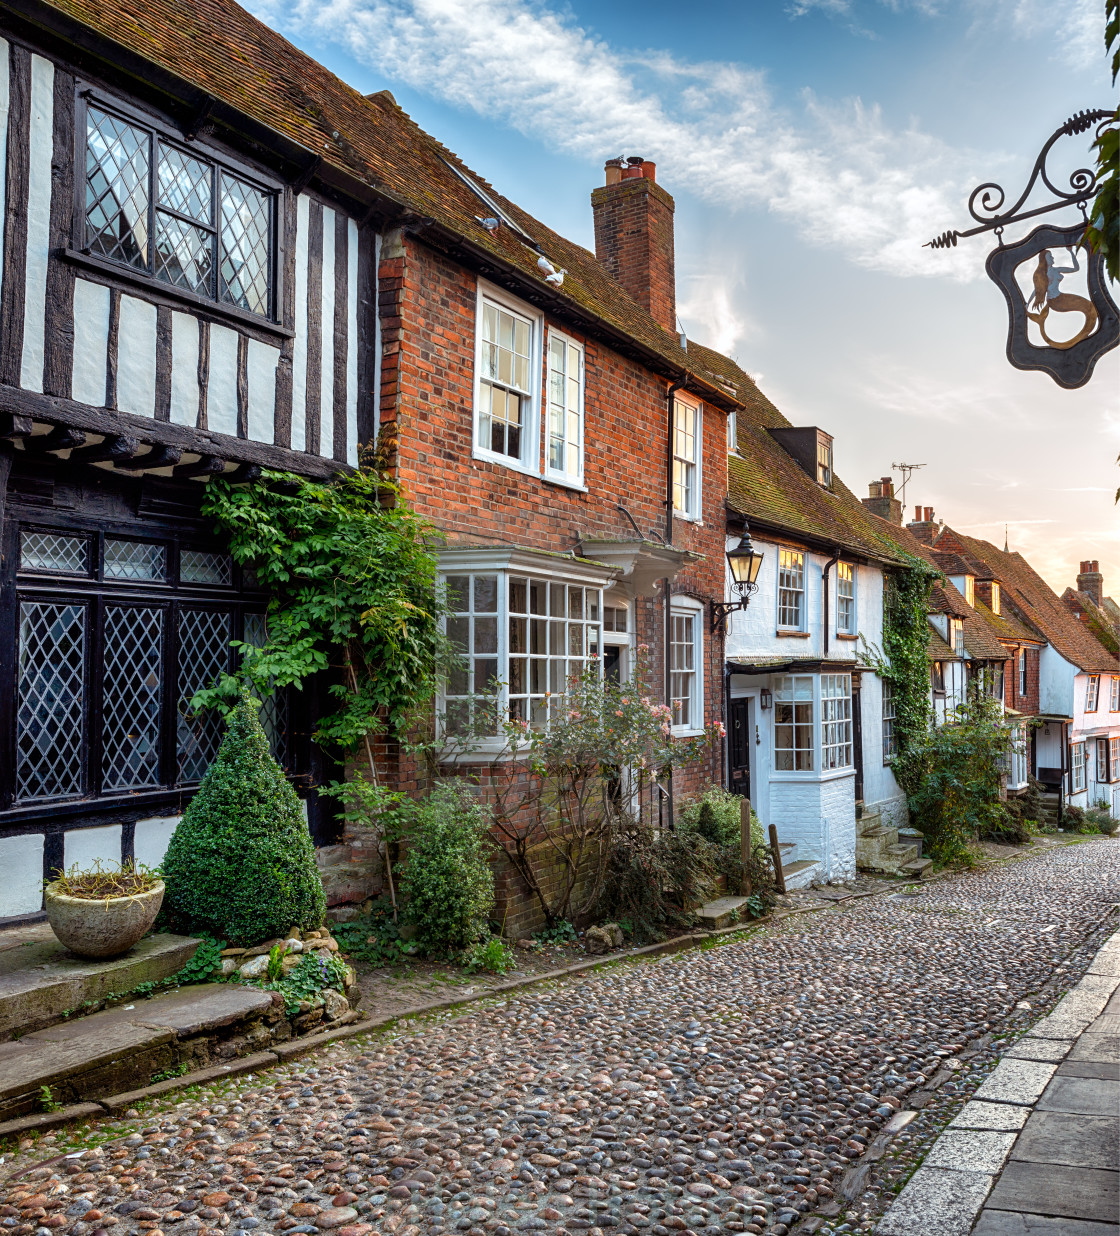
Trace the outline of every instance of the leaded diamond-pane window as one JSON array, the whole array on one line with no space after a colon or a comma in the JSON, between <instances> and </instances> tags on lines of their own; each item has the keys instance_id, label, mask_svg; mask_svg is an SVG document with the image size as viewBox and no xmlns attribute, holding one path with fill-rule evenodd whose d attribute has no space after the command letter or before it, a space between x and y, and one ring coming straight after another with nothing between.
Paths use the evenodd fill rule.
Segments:
<instances>
[{"instance_id":1,"label":"leaded diamond-pane window","mask_svg":"<svg viewBox=\"0 0 1120 1236\"><path fill-rule=\"evenodd\" d=\"M22 570L84 575L89 574L89 537L32 531L20 533L20 566Z\"/></svg>"},{"instance_id":2,"label":"leaded diamond-pane window","mask_svg":"<svg viewBox=\"0 0 1120 1236\"><path fill-rule=\"evenodd\" d=\"M269 290L269 265L271 218L271 199L254 187L223 173L221 178L220 263L220 299L254 313L264 314L268 312Z\"/></svg>"},{"instance_id":3,"label":"leaded diamond-pane window","mask_svg":"<svg viewBox=\"0 0 1120 1236\"><path fill-rule=\"evenodd\" d=\"M86 238L90 251L134 267L147 268L151 161L151 136L148 132L94 106L87 107Z\"/></svg>"},{"instance_id":4,"label":"leaded diamond-pane window","mask_svg":"<svg viewBox=\"0 0 1120 1236\"><path fill-rule=\"evenodd\" d=\"M102 740L103 790L109 791L159 785L160 781L160 732L162 685L163 610L159 609L110 606L105 611L103 653L103 703Z\"/></svg>"},{"instance_id":5,"label":"leaded diamond-pane window","mask_svg":"<svg viewBox=\"0 0 1120 1236\"><path fill-rule=\"evenodd\" d=\"M171 144L145 125L124 119L92 102L86 108L87 173L86 238L90 251L148 273L154 278L210 300L217 300L263 316L272 316L274 195L213 162Z\"/></svg>"},{"instance_id":6,"label":"leaded diamond-pane window","mask_svg":"<svg viewBox=\"0 0 1120 1236\"><path fill-rule=\"evenodd\" d=\"M82 791L86 642L84 605L23 602L20 606L20 626L18 672L16 797L22 799L72 796Z\"/></svg>"},{"instance_id":7,"label":"leaded diamond-pane window","mask_svg":"<svg viewBox=\"0 0 1120 1236\"><path fill-rule=\"evenodd\" d=\"M104 547L104 574L106 579L162 581L166 578L166 548L161 545L134 541L106 539Z\"/></svg>"},{"instance_id":8,"label":"leaded diamond-pane window","mask_svg":"<svg viewBox=\"0 0 1120 1236\"><path fill-rule=\"evenodd\" d=\"M178 709L179 714L177 739L180 780L188 782L201 780L217 752L221 737L221 721L214 712L194 714L190 706L191 699L201 689L210 685L228 666L228 652L230 641L230 616L223 612L183 610L179 620Z\"/></svg>"},{"instance_id":9,"label":"leaded diamond-pane window","mask_svg":"<svg viewBox=\"0 0 1120 1236\"><path fill-rule=\"evenodd\" d=\"M230 585L232 581L232 563L228 556L218 553L185 549L180 554L180 582L188 584L207 584Z\"/></svg>"},{"instance_id":10,"label":"leaded diamond-pane window","mask_svg":"<svg viewBox=\"0 0 1120 1236\"><path fill-rule=\"evenodd\" d=\"M262 698L259 717L273 756L282 767L286 767L288 759L288 745L287 740L288 718L287 695L274 689ZM255 647L264 647L267 643L267 616L259 613L247 613L244 617L244 641Z\"/></svg>"}]
</instances>

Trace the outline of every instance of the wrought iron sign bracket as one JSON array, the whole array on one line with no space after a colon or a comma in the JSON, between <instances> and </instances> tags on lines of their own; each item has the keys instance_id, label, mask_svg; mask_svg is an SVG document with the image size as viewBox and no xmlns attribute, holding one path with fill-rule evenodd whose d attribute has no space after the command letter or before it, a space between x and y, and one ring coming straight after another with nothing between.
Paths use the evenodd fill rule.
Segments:
<instances>
[{"instance_id":1,"label":"wrought iron sign bracket","mask_svg":"<svg viewBox=\"0 0 1120 1236\"><path fill-rule=\"evenodd\" d=\"M938 250L956 246L958 240L994 231L997 245L986 260L986 271L1003 293L1008 309L1009 322L1006 355L1015 368L1041 370L1069 390L1087 383L1100 356L1120 344L1120 315L1105 283L1103 253L1087 251L1084 241L1089 205L1098 187L1097 171L1083 166L1069 175L1069 190L1058 187L1047 168L1048 155L1060 138L1085 133L1096 125L1098 137L1117 114L1111 108L1079 111L1052 134L1039 153L1029 179L1015 202L1005 209L1006 192L992 181L977 186L969 196L968 209L977 226L964 231L950 229L924 246ZM1081 209L1082 222L1071 225L1044 223L1022 239L1004 244L1003 233L1006 226L1069 207ZM1023 208L1039 184L1053 196L1051 200L1027 210ZM1062 281L1071 276L1084 279L1087 296L1061 288ZM1078 329L1071 335L1054 323L1067 321Z\"/></svg>"}]
</instances>

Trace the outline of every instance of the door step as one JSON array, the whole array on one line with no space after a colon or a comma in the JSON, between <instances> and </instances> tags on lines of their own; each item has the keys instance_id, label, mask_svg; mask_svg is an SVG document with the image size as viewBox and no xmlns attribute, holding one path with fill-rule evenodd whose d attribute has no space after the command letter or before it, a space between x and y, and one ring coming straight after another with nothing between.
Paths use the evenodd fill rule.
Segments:
<instances>
[{"instance_id":1,"label":"door step","mask_svg":"<svg viewBox=\"0 0 1120 1236\"><path fill-rule=\"evenodd\" d=\"M179 971L193 956L199 942L194 938L166 933L149 935L140 941L122 958L95 960L77 958L58 941L48 924L41 923L28 927L6 929L0 933L0 1041L55 1024L67 1016L134 990L141 983L159 981Z\"/></svg>"},{"instance_id":2,"label":"door step","mask_svg":"<svg viewBox=\"0 0 1120 1236\"><path fill-rule=\"evenodd\" d=\"M783 863L783 875L787 891L808 887L820 870L820 863L816 860L799 860L787 865Z\"/></svg>"},{"instance_id":3,"label":"door step","mask_svg":"<svg viewBox=\"0 0 1120 1236\"><path fill-rule=\"evenodd\" d=\"M736 920L736 914L746 905L748 898L739 896L727 896L712 901L705 904L696 912L702 926L712 929L722 928L732 925Z\"/></svg>"}]
</instances>

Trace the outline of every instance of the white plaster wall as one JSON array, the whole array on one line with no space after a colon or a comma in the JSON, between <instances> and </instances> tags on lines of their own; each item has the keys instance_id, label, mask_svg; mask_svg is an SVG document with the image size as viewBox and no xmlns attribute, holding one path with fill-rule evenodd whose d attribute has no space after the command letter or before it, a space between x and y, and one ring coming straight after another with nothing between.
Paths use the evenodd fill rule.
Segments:
<instances>
[{"instance_id":1,"label":"white plaster wall","mask_svg":"<svg viewBox=\"0 0 1120 1236\"><path fill-rule=\"evenodd\" d=\"M135 824L134 847L134 858L137 865L141 864L154 868L162 862L171 838L181 816L151 818L139 821Z\"/></svg>"},{"instance_id":2,"label":"white plaster wall","mask_svg":"<svg viewBox=\"0 0 1120 1236\"><path fill-rule=\"evenodd\" d=\"M132 296L122 295L120 299L120 313L118 338L117 405L120 411L153 418L155 413L157 313L155 305Z\"/></svg>"},{"instance_id":3,"label":"white plaster wall","mask_svg":"<svg viewBox=\"0 0 1120 1236\"><path fill-rule=\"evenodd\" d=\"M42 907L42 894L44 839L41 833L0 838L0 867L4 872L4 878L0 883L0 918L38 913Z\"/></svg>"},{"instance_id":4,"label":"white plaster wall","mask_svg":"<svg viewBox=\"0 0 1120 1236\"><path fill-rule=\"evenodd\" d=\"M104 407L106 398L108 342L110 314L110 291L108 287L77 278L74 287L74 342L72 380L72 395L75 400L96 407Z\"/></svg>"},{"instance_id":5,"label":"white plaster wall","mask_svg":"<svg viewBox=\"0 0 1120 1236\"><path fill-rule=\"evenodd\" d=\"M900 812L904 817L908 814L903 793L890 768L883 763L882 706L883 683L876 674L865 673L862 678L861 696L863 741L864 799L868 811L883 810L894 816ZM900 804L893 807L887 807L892 803Z\"/></svg>"},{"instance_id":6,"label":"white plaster wall","mask_svg":"<svg viewBox=\"0 0 1120 1236\"><path fill-rule=\"evenodd\" d=\"M233 330L215 323L210 327L210 348L207 390L207 426L209 430L237 437L238 334Z\"/></svg>"},{"instance_id":7,"label":"white plaster wall","mask_svg":"<svg viewBox=\"0 0 1120 1236\"><path fill-rule=\"evenodd\" d=\"M736 611L731 618L724 654L729 659L769 656L798 656L821 655L823 651L821 635L821 593L822 571L826 556L805 553L804 575L807 611L806 638L777 635L777 596L778 544L751 537L756 549L763 553L763 561L757 580L758 588L745 611ZM738 543L738 538L728 537L727 548L734 548Z\"/></svg>"},{"instance_id":8,"label":"white plaster wall","mask_svg":"<svg viewBox=\"0 0 1120 1236\"><path fill-rule=\"evenodd\" d=\"M848 879L856 874L855 849L855 773L849 776L833 777L821 783L821 798L820 811L824 834L822 849L826 856L825 875L829 881Z\"/></svg>"},{"instance_id":9,"label":"white plaster wall","mask_svg":"<svg viewBox=\"0 0 1120 1236\"><path fill-rule=\"evenodd\" d=\"M50 209L52 184L54 76L54 65L39 55L31 55L31 78L26 257L24 323L20 384L25 389L39 392L43 390L45 343L46 285L50 250Z\"/></svg>"},{"instance_id":10,"label":"white plaster wall","mask_svg":"<svg viewBox=\"0 0 1120 1236\"><path fill-rule=\"evenodd\" d=\"M1058 715L1071 716L1073 712L1073 687L1076 668L1048 643L1041 650L1039 666L1040 712Z\"/></svg>"},{"instance_id":11,"label":"white plaster wall","mask_svg":"<svg viewBox=\"0 0 1120 1236\"><path fill-rule=\"evenodd\" d=\"M119 865L122 857L122 825L110 825L100 827L70 830L65 834L64 849L64 865L67 870L76 864L84 868L99 860L105 865Z\"/></svg>"},{"instance_id":12,"label":"white plaster wall","mask_svg":"<svg viewBox=\"0 0 1120 1236\"><path fill-rule=\"evenodd\" d=\"M198 320L189 314L173 311L172 316L172 359L170 421L191 427L197 426L200 401L198 370L200 335Z\"/></svg>"}]
</instances>

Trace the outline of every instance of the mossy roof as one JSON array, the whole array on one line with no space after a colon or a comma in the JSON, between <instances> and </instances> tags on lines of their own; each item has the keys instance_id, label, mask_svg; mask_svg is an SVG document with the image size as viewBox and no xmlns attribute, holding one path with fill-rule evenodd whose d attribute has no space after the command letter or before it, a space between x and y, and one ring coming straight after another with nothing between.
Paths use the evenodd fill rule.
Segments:
<instances>
[{"instance_id":1,"label":"mossy roof","mask_svg":"<svg viewBox=\"0 0 1120 1236\"><path fill-rule=\"evenodd\" d=\"M954 651L931 624L928 629L927 648L927 654L930 661L955 661L960 659Z\"/></svg>"},{"instance_id":2,"label":"mossy roof","mask_svg":"<svg viewBox=\"0 0 1120 1236\"><path fill-rule=\"evenodd\" d=\"M1106 650L1114 655L1120 655L1120 642L1116 629L1103 607L1098 607L1087 592L1067 588L1062 597L1063 602L1076 614L1084 627L1090 631Z\"/></svg>"},{"instance_id":3,"label":"mossy roof","mask_svg":"<svg viewBox=\"0 0 1120 1236\"><path fill-rule=\"evenodd\" d=\"M890 527L871 514L837 477L831 491L825 489L798 464L767 431L792 424L758 388L753 379L732 359L690 340L687 350L694 361L706 371L712 382L736 398L741 405L737 413L737 451L728 455L728 508L749 520L785 531L794 538L801 534L861 557L892 565L906 562L899 549L877 526Z\"/></svg>"},{"instance_id":4,"label":"mossy roof","mask_svg":"<svg viewBox=\"0 0 1120 1236\"><path fill-rule=\"evenodd\" d=\"M961 545L965 556L987 566L1001 586L1001 597L1009 602L1025 622L1040 633L1064 658L1084 672L1095 673L1120 673L1120 660L1106 649L1070 610L1018 552L1008 553L989 543L946 528L940 535Z\"/></svg>"}]
</instances>

